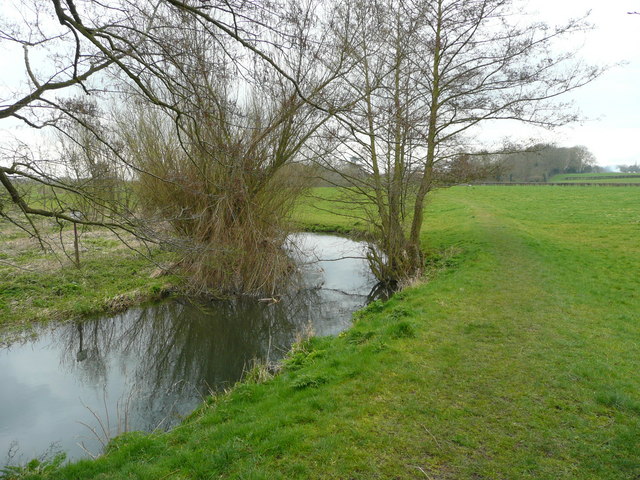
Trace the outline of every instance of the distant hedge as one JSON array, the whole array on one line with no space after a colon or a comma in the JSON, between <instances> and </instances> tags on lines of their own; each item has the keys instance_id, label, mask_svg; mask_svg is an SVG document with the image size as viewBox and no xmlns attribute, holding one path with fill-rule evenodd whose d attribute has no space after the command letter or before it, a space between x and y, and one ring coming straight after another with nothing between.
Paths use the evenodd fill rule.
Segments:
<instances>
[{"instance_id":1,"label":"distant hedge","mask_svg":"<svg viewBox=\"0 0 640 480\"><path fill-rule=\"evenodd\" d=\"M537 182L506 182L502 183L494 182L484 182L471 184L468 186L559 186L582 187L592 186L607 187L640 187L640 183L601 183L555 182L549 183Z\"/></svg>"}]
</instances>

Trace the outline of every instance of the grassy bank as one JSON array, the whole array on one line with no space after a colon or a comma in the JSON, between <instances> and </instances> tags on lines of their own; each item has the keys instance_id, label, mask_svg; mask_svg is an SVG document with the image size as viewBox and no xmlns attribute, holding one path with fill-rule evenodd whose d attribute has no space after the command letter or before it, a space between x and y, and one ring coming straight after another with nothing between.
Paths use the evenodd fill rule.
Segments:
<instances>
[{"instance_id":1,"label":"grassy bank","mask_svg":"<svg viewBox=\"0 0 640 480\"><path fill-rule=\"evenodd\" d=\"M640 476L640 362L640 279L637 274L640 266L640 191L633 188L546 189L515 187L462 187L437 192L430 206L422 238L432 252L450 250L445 269L429 283L406 289L385 304L375 303L357 315L356 327L337 338L314 339L296 348L280 375L263 383L249 380L226 395L211 399L183 424L170 433L146 435L131 433L114 441L104 458L72 464L54 473L29 477L64 479L195 479L224 478L252 479L331 478L521 479L631 479ZM308 203L298 214L301 225L350 228L350 220L314 211Z\"/></svg>"},{"instance_id":2,"label":"grassy bank","mask_svg":"<svg viewBox=\"0 0 640 480\"><path fill-rule=\"evenodd\" d=\"M41 230L47 235L46 253L36 240L5 220L0 220L0 324L5 330L0 339L11 333L6 329L20 329L34 322L75 318L89 314L121 310L132 304L162 296L176 279L168 276L151 277L157 268L149 258L159 262L167 260L166 253L146 251L144 255L131 251L111 232L97 229L80 232L80 252L81 266L77 269L74 263L73 234L69 227L60 234L42 220ZM127 239L131 244L135 245L135 239Z\"/></svg>"},{"instance_id":3,"label":"grassy bank","mask_svg":"<svg viewBox=\"0 0 640 480\"><path fill-rule=\"evenodd\" d=\"M353 207L344 203L344 196L339 188L329 187L312 188L300 201L298 208L294 213L293 220L300 230L313 232L347 234L364 231L367 227L361 217L363 216L357 205ZM356 208L356 219L351 213L350 208ZM336 212L341 212L345 215L337 215Z\"/></svg>"}]
</instances>

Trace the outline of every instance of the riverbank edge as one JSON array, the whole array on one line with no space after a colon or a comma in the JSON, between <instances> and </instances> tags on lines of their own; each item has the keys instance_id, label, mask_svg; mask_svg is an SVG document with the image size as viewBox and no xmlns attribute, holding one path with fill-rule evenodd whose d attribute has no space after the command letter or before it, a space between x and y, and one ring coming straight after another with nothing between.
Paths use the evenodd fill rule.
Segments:
<instances>
[{"instance_id":1,"label":"riverbank edge","mask_svg":"<svg viewBox=\"0 0 640 480\"><path fill-rule=\"evenodd\" d=\"M107 455L123 447L132 438L134 442L139 438L167 435L196 420L216 405L229 400L238 390L251 385L259 385L267 383L290 371L294 371L303 366L307 357L313 358L313 352L318 351L319 345L348 337L358 322L372 312L382 311L390 301L401 301L405 294L400 290L385 301L378 300L353 312L353 323L349 328L337 336L317 337L313 336L304 338L293 344L281 360L275 363L254 363L233 386L223 392L212 394L182 420L180 424L163 433L145 432L124 432L111 439L100 456L92 459L74 461L64 464L60 461L61 455L30 460L21 466L16 467L10 480L59 478L55 474L77 464L99 461ZM42 325L48 322L67 322L93 318L99 315L117 314L144 304L165 300L179 296L181 292L179 288L168 283L164 288L145 293L138 289L112 297L104 301L103 305L81 315L59 311L60 316L37 322ZM333 225L307 224L299 223L297 233L311 233L331 235L337 235L357 241L366 237L366 231ZM18 324L15 325L24 336L26 326ZM0 337L0 346L6 343L4 338ZM34 464L37 468L38 472L31 471ZM425 274L425 283L431 277ZM410 286L418 285L418 280ZM0 475L0 479L6 478Z\"/></svg>"},{"instance_id":2,"label":"riverbank edge","mask_svg":"<svg viewBox=\"0 0 640 480\"><path fill-rule=\"evenodd\" d=\"M102 315L115 315L140 305L162 301L179 295L180 291L174 284L170 283L160 286L151 281L146 287L147 291L142 287L106 298L95 303L90 304L89 308L84 308L81 314L67 308L48 308L35 311L16 321L11 321L0 324L0 347L7 346L32 333L33 328L57 322L63 323L90 319Z\"/></svg>"},{"instance_id":3,"label":"riverbank edge","mask_svg":"<svg viewBox=\"0 0 640 480\"><path fill-rule=\"evenodd\" d=\"M165 275L156 275L150 270L142 275L137 276L140 280L135 288L116 293L106 294L99 292L107 292L109 284L113 281L110 277L105 277L103 284L93 285L94 297L82 305L80 311L76 311L74 299L86 299L86 288L66 293L67 306L44 308L31 307L10 319L0 317L0 346L7 345L28 334L32 328L52 322L63 322L76 321L95 317L101 315L117 314L134 307L149 303L163 300L184 294L180 286L181 280L170 273ZM357 241L363 239L365 235L363 231L338 225L326 225L311 223L296 222L296 231L303 233L333 234L343 236ZM108 258L99 260L107 265L111 262ZM100 270L100 265L93 265L93 270ZM38 281L37 275L32 281ZM5 301L19 301L9 299Z\"/></svg>"},{"instance_id":4,"label":"riverbank edge","mask_svg":"<svg viewBox=\"0 0 640 480\"><path fill-rule=\"evenodd\" d=\"M408 310L401 306L406 292L400 291L384 302L379 300L361 308L353 313L353 325L338 335L322 337L311 336L295 343L278 363L254 363L234 385L222 392L215 393L206 398L176 426L165 432L124 432L111 439L100 456L90 459L76 460L66 463L60 453L52 453L50 457L40 457L15 468L8 480L62 480L94 478L94 466L103 473L112 471L112 466L99 467L103 462L108 462L115 456L120 456L122 460L118 464L131 462L136 463L135 455L155 442L172 444L171 436L180 436L187 428L200 428L199 424L213 411L223 406L227 406L247 396L247 392L259 388L268 388L275 382L284 383L295 391L312 390L321 387L331 388L330 382L323 376L312 371L318 359L329 362L333 356L330 352L367 348L379 352L386 352L390 343L414 337L416 327L413 322L404 320L409 315ZM369 321L388 312L398 321L389 328L388 322L378 320L377 328L372 329ZM0 479L4 479L2 472L0 467ZM145 460L149 460L148 454L144 453ZM135 478L156 478L144 476Z\"/></svg>"},{"instance_id":5,"label":"riverbank edge","mask_svg":"<svg viewBox=\"0 0 640 480\"><path fill-rule=\"evenodd\" d=\"M29 472L28 463L21 474L10 479L15 480L67 480L73 478L93 478L91 473L88 477L76 476L75 470L92 472L87 466L106 462L110 456L123 454L126 458L130 449L136 450L138 445L169 438L173 435L180 435L181 430L195 426L220 405L235 403L238 396L243 397L247 389L268 387L271 382L284 382L293 386L295 392L324 386L331 388L325 376L312 372L317 360L321 359L325 362L344 354L353 354L351 350L367 349L377 353L386 353L393 343L415 338L418 325L411 309L404 306L405 301L413 295L411 291L432 280L439 274L452 267L453 263L449 263L447 254L443 254L444 263L436 262L427 268L422 280L417 279L385 300L377 300L353 312L353 321L350 327L336 336L302 338L293 345L280 361L273 363L255 362L234 385L222 392L214 393L205 399L176 426L165 432L124 432L111 439L100 456L93 459L77 460L52 467L57 458L45 459L42 465L50 467L46 474ZM306 233L337 234L352 238L362 238L362 232L353 229L329 230L300 231ZM129 307L123 307L119 312L140 304L135 302Z\"/></svg>"}]
</instances>

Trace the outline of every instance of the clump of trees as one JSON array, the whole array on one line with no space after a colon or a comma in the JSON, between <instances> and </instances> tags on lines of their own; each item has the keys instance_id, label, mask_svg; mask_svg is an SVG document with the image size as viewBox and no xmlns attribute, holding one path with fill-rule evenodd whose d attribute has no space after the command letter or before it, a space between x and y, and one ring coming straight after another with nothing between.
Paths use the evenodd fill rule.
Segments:
<instances>
[{"instance_id":1,"label":"clump of trees","mask_svg":"<svg viewBox=\"0 0 640 480\"><path fill-rule=\"evenodd\" d=\"M148 3L57 0L38 2L31 10L23 0L16 7L36 13L47 7L58 26L41 21L42 15L0 26L0 40L23 46L29 90L0 108L0 119L15 118L34 128L55 128L65 139L62 158L52 164L14 149L0 162L0 181L7 197L28 222L20 224L38 236L31 218L36 214L67 222L124 229L146 239L172 245L181 252L181 265L199 287L230 293L271 293L290 267L282 250L288 231L286 218L301 188L300 172L311 171L341 185L355 208L371 224L371 265L380 280L390 284L420 273L425 261L420 238L427 194L439 185L483 175L495 167L489 152L477 149L477 132L482 123L513 120L550 128L576 120L574 112L556 98L595 79L603 70L581 64L575 52L558 52L557 43L587 27L581 18L553 27L522 18L517 0L332 0L214 1L203 3L175 0ZM17 185L21 177L67 194L52 208L35 208ZM138 193L132 196L103 195L108 178ZM56 48L59 55L45 55L50 65L35 69L30 59L33 49L42 54ZM90 203L94 215L70 215L76 196ZM70 100L91 94L92 102ZM0 213L19 223L18 219L0 207ZM168 227L162 232L149 228L154 224Z\"/></svg>"},{"instance_id":2,"label":"clump of trees","mask_svg":"<svg viewBox=\"0 0 640 480\"><path fill-rule=\"evenodd\" d=\"M537 144L525 150L494 156L497 167L494 173L485 179L500 182L546 182L554 176L559 174L598 173L601 169L596 163L596 157L584 146L560 147L548 144Z\"/></svg>"},{"instance_id":3,"label":"clump of trees","mask_svg":"<svg viewBox=\"0 0 640 480\"><path fill-rule=\"evenodd\" d=\"M640 166L637 162L636 164L630 165L618 165L618 168L621 173L640 173Z\"/></svg>"}]
</instances>

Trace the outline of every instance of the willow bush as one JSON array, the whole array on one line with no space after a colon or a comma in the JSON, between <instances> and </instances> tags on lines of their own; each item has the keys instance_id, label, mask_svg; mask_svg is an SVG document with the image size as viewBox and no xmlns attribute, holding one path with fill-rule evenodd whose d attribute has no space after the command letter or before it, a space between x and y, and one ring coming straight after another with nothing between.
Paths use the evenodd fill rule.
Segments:
<instances>
[{"instance_id":1,"label":"willow bush","mask_svg":"<svg viewBox=\"0 0 640 480\"><path fill-rule=\"evenodd\" d=\"M199 116L199 122L188 121L182 125L182 137L175 135L174 125L151 111L139 111L128 124L126 139L133 163L140 173L136 186L144 214L152 223L165 225L171 235L163 240L180 254L179 268L187 276L190 290L197 292L205 291L220 295L249 294L273 296L293 266L283 247L290 233L289 214L305 182L298 176L288 175L289 162L295 152L297 137L289 134L295 115L274 127L272 118L280 116L273 110L291 107L275 105L270 109L251 101L246 107L228 104L216 115L210 114Z\"/></svg>"}]
</instances>

